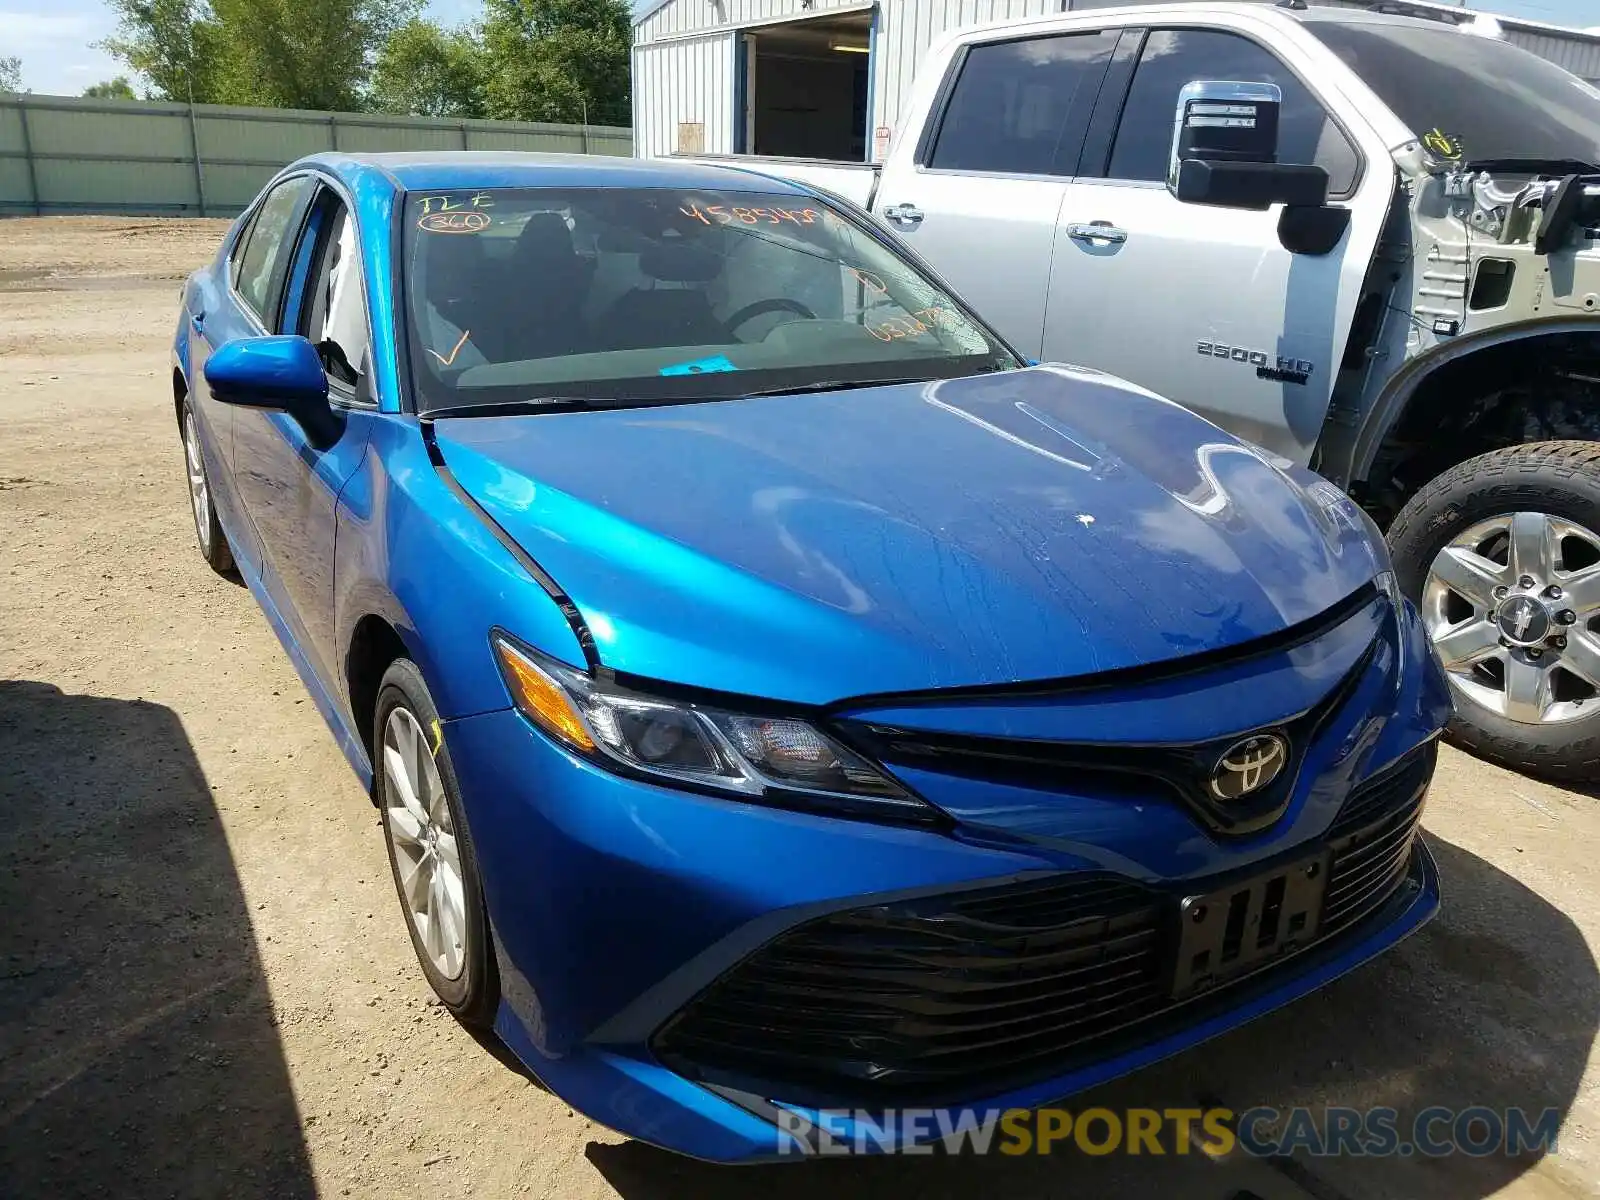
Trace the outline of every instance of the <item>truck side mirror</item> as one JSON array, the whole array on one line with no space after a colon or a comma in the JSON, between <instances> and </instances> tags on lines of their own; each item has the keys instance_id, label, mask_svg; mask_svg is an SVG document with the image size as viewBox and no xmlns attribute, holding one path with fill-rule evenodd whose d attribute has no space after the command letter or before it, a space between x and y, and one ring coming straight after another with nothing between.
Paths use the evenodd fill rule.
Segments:
<instances>
[{"instance_id":1,"label":"truck side mirror","mask_svg":"<svg viewBox=\"0 0 1600 1200\"><path fill-rule=\"evenodd\" d=\"M1274 84L1226 81L1192 81L1179 92L1169 164L1168 188L1182 202L1264 211L1276 202L1296 206L1323 206L1327 200L1328 173L1319 166L1277 164L1276 157L1281 90Z\"/></svg>"}]
</instances>

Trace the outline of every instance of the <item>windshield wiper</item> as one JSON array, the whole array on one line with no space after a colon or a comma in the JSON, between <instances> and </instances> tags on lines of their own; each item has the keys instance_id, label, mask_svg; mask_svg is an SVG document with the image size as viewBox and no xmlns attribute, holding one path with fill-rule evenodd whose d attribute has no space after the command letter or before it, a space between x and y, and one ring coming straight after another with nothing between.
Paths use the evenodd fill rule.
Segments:
<instances>
[{"instance_id":1,"label":"windshield wiper","mask_svg":"<svg viewBox=\"0 0 1600 1200\"><path fill-rule=\"evenodd\" d=\"M1482 170L1499 171L1509 174L1523 174L1562 177L1575 174L1588 176L1600 174L1600 166L1579 160L1555 158L1551 159L1529 158L1487 158L1468 161L1461 166L1470 171Z\"/></svg>"},{"instance_id":2,"label":"windshield wiper","mask_svg":"<svg viewBox=\"0 0 1600 1200\"><path fill-rule=\"evenodd\" d=\"M534 412L557 412L622 407L635 402L607 398L587 397L572 395L549 395L433 408L421 414L424 419L512 414Z\"/></svg>"},{"instance_id":3,"label":"windshield wiper","mask_svg":"<svg viewBox=\"0 0 1600 1200\"><path fill-rule=\"evenodd\" d=\"M715 398L720 399L734 399L849 390L929 382L932 377L920 376L916 377L858 380L832 380L746 391Z\"/></svg>"}]
</instances>

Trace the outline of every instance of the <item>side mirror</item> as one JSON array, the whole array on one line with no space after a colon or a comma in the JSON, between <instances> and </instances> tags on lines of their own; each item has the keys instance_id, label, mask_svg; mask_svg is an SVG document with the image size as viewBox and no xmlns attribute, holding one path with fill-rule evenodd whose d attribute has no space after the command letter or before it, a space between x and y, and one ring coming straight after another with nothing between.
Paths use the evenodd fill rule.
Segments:
<instances>
[{"instance_id":1,"label":"side mirror","mask_svg":"<svg viewBox=\"0 0 1600 1200\"><path fill-rule=\"evenodd\" d=\"M1224 81L1193 81L1179 92L1169 162L1168 188L1182 202L1264 211L1276 203L1298 206L1321 206L1327 202L1328 173L1321 166L1277 164L1276 157L1281 90L1274 84Z\"/></svg>"},{"instance_id":2,"label":"side mirror","mask_svg":"<svg viewBox=\"0 0 1600 1200\"><path fill-rule=\"evenodd\" d=\"M212 396L220 403L265 410L283 411L292 417L314 438L327 433L334 417L328 402L328 379L317 349L303 336L279 335L243 338L225 343L208 357L202 370Z\"/></svg>"}]
</instances>

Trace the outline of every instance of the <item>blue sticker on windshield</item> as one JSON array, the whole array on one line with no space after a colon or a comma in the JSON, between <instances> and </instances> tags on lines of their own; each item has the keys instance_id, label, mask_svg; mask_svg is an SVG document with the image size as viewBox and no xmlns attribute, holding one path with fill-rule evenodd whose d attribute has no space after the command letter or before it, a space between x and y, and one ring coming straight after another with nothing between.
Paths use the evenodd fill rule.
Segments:
<instances>
[{"instance_id":1,"label":"blue sticker on windshield","mask_svg":"<svg viewBox=\"0 0 1600 1200\"><path fill-rule=\"evenodd\" d=\"M659 374L663 376L692 375L690 374L733 372L739 370L725 355L719 355L661 368Z\"/></svg>"}]
</instances>

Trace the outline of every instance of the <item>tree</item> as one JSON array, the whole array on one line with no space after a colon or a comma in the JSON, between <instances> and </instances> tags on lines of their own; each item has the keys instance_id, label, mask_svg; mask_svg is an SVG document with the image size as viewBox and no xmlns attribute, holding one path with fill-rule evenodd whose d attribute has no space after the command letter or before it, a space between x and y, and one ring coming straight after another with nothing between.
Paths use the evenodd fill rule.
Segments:
<instances>
[{"instance_id":1,"label":"tree","mask_svg":"<svg viewBox=\"0 0 1600 1200\"><path fill-rule=\"evenodd\" d=\"M371 98L373 107L384 112L457 117L483 117L482 47L467 29L448 30L432 20L412 19L392 32L378 53L372 79Z\"/></svg>"},{"instance_id":2,"label":"tree","mask_svg":"<svg viewBox=\"0 0 1600 1200\"><path fill-rule=\"evenodd\" d=\"M561 122L625 125L630 122L629 53L631 41L631 12L627 0L485 0L484 40L484 94L488 115L495 118Z\"/></svg>"},{"instance_id":3,"label":"tree","mask_svg":"<svg viewBox=\"0 0 1600 1200\"><path fill-rule=\"evenodd\" d=\"M16 92L21 90L21 63L19 58L15 56L0 56L0 93L7 92Z\"/></svg>"},{"instance_id":4,"label":"tree","mask_svg":"<svg viewBox=\"0 0 1600 1200\"><path fill-rule=\"evenodd\" d=\"M109 99L132 100L137 98L131 85L126 76L119 75L112 79L87 87L83 93L83 97Z\"/></svg>"},{"instance_id":5,"label":"tree","mask_svg":"<svg viewBox=\"0 0 1600 1200\"><path fill-rule=\"evenodd\" d=\"M119 34L102 45L151 82L156 96L167 100L244 104L335 110L357 107L378 52L392 33L418 14L421 0L108 0L120 18Z\"/></svg>"},{"instance_id":6,"label":"tree","mask_svg":"<svg viewBox=\"0 0 1600 1200\"><path fill-rule=\"evenodd\" d=\"M358 107L371 66L388 37L418 14L423 0L213 0L213 7L222 26L224 46L224 90L233 102L324 110L346 110Z\"/></svg>"},{"instance_id":7,"label":"tree","mask_svg":"<svg viewBox=\"0 0 1600 1200\"><path fill-rule=\"evenodd\" d=\"M119 19L119 33L99 45L150 81L154 97L171 101L224 102L219 71L223 49L220 24L204 0L108 0Z\"/></svg>"}]
</instances>

